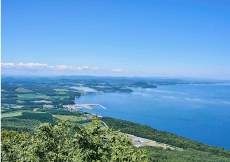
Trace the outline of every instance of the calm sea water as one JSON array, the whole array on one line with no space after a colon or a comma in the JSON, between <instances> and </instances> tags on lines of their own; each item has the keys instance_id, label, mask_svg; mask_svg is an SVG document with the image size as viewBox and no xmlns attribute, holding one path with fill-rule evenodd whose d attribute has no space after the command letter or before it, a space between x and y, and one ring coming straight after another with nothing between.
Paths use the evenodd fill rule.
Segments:
<instances>
[{"instance_id":1,"label":"calm sea water","mask_svg":"<svg viewBox=\"0 0 230 162\"><path fill-rule=\"evenodd\" d=\"M151 89L133 88L134 93L109 93L85 95L74 102L79 103L97 103L107 108L107 110L97 107L93 107L96 109L90 110L83 108L83 111L91 113L96 113L103 116L126 120L138 123L151 126L151 127L162 131L166 131L174 133L180 136L184 136L193 140L215 146L223 147L230 150L230 84L219 84L215 85L171 85L159 86L155 89Z\"/></svg>"}]
</instances>

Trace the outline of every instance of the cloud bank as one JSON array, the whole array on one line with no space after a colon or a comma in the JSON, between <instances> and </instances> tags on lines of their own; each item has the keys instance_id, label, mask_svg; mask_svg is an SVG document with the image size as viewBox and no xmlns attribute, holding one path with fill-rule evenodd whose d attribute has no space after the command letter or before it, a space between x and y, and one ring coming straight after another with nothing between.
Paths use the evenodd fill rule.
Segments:
<instances>
[{"instance_id":1,"label":"cloud bank","mask_svg":"<svg viewBox=\"0 0 230 162\"><path fill-rule=\"evenodd\" d=\"M105 75L113 75L113 73L116 77L117 72L122 72L122 70L120 69L113 69L111 70L97 67L81 66L73 66L61 65L51 66L47 64L37 63L17 63L19 64L13 63L1 63L2 74L19 74L17 75L24 74L30 74L34 75L41 74L47 75L51 74L62 75Z\"/></svg>"},{"instance_id":2,"label":"cloud bank","mask_svg":"<svg viewBox=\"0 0 230 162\"><path fill-rule=\"evenodd\" d=\"M112 69L112 71L117 72L122 72L122 70L120 69Z\"/></svg>"}]
</instances>

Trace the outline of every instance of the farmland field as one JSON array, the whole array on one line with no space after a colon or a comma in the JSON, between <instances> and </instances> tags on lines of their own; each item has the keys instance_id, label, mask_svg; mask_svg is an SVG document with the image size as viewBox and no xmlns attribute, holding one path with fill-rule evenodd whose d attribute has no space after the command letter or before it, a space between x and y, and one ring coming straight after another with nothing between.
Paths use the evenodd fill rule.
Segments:
<instances>
[{"instance_id":1,"label":"farmland field","mask_svg":"<svg viewBox=\"0 0 230 162\"><path fill-rule=\"evenodd\" d=\"M44 95L45 94L22 94L18 95L18 97L27 98L41 98L45 99L56 98L64 98L62 99L66 98L69 98L69 96L52 96L52 97Z\"/></svg>"},{"instance_id":2,"label":"farmland field","mask_svg":"<svg viewBox=\"0 0 230 162\"><path fill-rule=\"evenodd\" d=\"M20 87L18 88L14 91L26 93L29 92L33 92L33 91L23 88Z\"/></svg>"},{"instance_id":3,"label":"farmland field","mask_svg":"<svg viewBox=\"0 0 230 162\"><path fill-rule=\"evenodd\" d=\"M64 89L53 89L56 91L68 91L70 90Z\"/></svg>"},{"instance_id":4,"label":"farmland field","mask_svg":"<svg viewBox=\"0 0 230 162\"><path fill-rule=\"evenodd\" d=\"M22 110L14 112L6 113L1 114L1 118L8 117L21 116L22 114L22 112L32 112L30 111L25 110ZM31 111L34 113L44 113L46 112L35 111Z\"/></svg>"},{"instance_id":5,"label":"farmland field","mask_svg":"<svg viewBox=\"0 0 230 162\"><path fill-rule=\"evenodd\" d=\"M38 96L35 94L22 94L17 96L20 96L18 97L29 98L36 98Z\"/></svg>"},{"instance_id":6,"label":"farmland field","mask_svg":"<svg viewBox=\"0 0 230 162\"><path fill-rule=\"evenodd\" d=\"M17 99L17 103L24 103L24 101L18 100Z\"/></svg>"},{"instance_id":7,"label":"farmland field","mask_svg":"<svg viewBox=\"0 0 230 162\"><path fill-rule=\"evenodd\" d=\"M18 112L14 112L1 114L1 118L7 117L20 116L22 115L22 111L16 111Z\"/></svg>"}]
</instances>

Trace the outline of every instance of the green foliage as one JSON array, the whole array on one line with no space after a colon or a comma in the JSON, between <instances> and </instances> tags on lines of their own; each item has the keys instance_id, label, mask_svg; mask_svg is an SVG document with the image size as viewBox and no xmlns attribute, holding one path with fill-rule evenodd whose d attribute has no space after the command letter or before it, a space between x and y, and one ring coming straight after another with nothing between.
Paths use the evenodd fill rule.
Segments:
<instances>
[{"instance_id":1,"label":"green foliage","mask_svg":"<svg viewBox=\"0 0 230 162\"><path fill-rule=\"evenodd\" d=\"M3 130L1 140L2 144L1 151L1 155L2 161L36 161L34 162L53 161L59 162L66 161L147 161L146 155L144 150L140 150L134 151L129 138L119 132L110 130L104 127L99 126L100 121L98 118L93 120L93 126L91 127L81 128L77 125L63 121L59 122L58 125L53 126L48 123L44 124L40 124L37 128L37 133L34 135L30 135L24 132L20 134L14 131Z\"/></svg>"},{"instance_id":2,"label":"green foliage","mask_svg":"<svg viewBox=\"0 0 230 162\"><path fill-rule=\"evenodd\" d=\"M20 135L18 132L10 130L11 131L6 130L2 130L1 133L1 161L8 161L12 162L17 161L23 161L21 160L20 160L19 156L24 147L26 147L26 146L28 142L29 136L27 133L23 132Z\"/></svg>"},{"instance_id":3,"label":"green foliage","mask_svg":"<svg viewBox=\"0 0 230 162\"><path fill-rule=\"evenodd\" d=\"M39 125L41 123L46 123L44 122L50 123L53 125L57 123L58 118L53 117L53 115L65 115L72 116L72 118L79 118L83 115L85 115L81 112L72 112L64 110L46 109L38 109L35 111L27 111L25 112L19 111L8 113L2 114L3 117L5 117L1 119L1 124L2 128L10 130L13 130L21 132L24 131L28 132L30 134L34 134L35 132L35 127ZM74 121L74 123L81 124L86 123L91 121L89 120L82 120L80 121ZM22 115L20 116L15 116L17 115Z\"/></svg>"},{"instance_id":4,"label":"green foliage","mask_svg":"<svg viewBox=\"0 0 230 162\"><path fill-rule=\"evenodd\" d=\"M168 149L164 149L160 147L146 146L145 147L137 148L134 149L137 150L142 150L142 149L146 150L146 154L150 161L159 162L169 162L167 161L174 162L230 162L230 159L222 156L213 155L212 153L200 151L192 149L188 149L181 151Z\"/></svg>"},{"instance_id":5,"label":"green foliage","mask_svg":"<svg viewBox=\"0 0 230 162\"><path fill-rule=\"evenodd\" d=\"M48 113L26 112L22 112L22 114L21 116L7 117L1 119L1 124L2 128L10 130L20 131L19 132L25 131L31 134L34 134L35 132L35 127L37 126L41 123L48 122L52 124L53 125L56 123L57 119L52 117L52 115Z\"/></svg>"},{"instance_id":6,"label":"green foliage","mask_svg":"<svg viewBox=\"0 0 230 162\"><path fill-rule=\"evenodd\" d=\"M53 124L57 121L54 121L52 115L48 113L44 113L28 112L22 112L22 115L21 116L17 116L14 118L23 119L32 119L37 120L43 123L47 122L51 122L49 123Z\"/></svg>"},{"instance_id":7,"label":"green foliage","mask_svg":"<svg viewBox=\"0 0 230 162\"><path fill-rule=\"evenodd\" d=\"M149 88L157 88L157 86L156 85L152 85L145 82L137 82L133 84L131 84L131 86L136 87Z\"/></svg>"},{"instance_id":8,"label":"green foliage","mask_svg":"<svg viewBox=\"0 0 230 162\"><path fill-rule=\"evenodd\" d=\"M179 137L176 135L172 133L164 131L159 131L148 126L143 125L123 120L120 120L112 118L105 117L101 119L110 127L112 127L116 129L119 129L121 132L130 134L144 138L167 144L185 149L190 148L201 151L209 152L216 155L224 156L228 158L230 158L230 151L227 150L223 148L211 146L198 142L195 141L181 136Z\"/></svg>"},{"instance_id":9,"label":"green foliage","mask_svg":"<svg viewBox=\"0 0 230 162\"><path fill-rule=\"evenodd\" d=\"M8 86L2 86L1 88L6 91L13 91L17 89L19 87L15 85L10 85Z\"/></svg>"}]
</instances>

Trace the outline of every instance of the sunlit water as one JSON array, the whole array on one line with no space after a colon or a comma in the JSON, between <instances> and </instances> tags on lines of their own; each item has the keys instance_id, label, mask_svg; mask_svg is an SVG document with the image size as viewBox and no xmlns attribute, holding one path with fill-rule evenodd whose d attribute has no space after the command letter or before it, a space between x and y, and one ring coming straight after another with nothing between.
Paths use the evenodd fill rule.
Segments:
<instances>
[{"instance_id":1,"label":"sunlit water","mask_svg":"<svg viewBox=\"0 0 230 162\"><path fill-rule=\"evenodd\" d=\"M81 110L91 113L95 113L104 116L112 117L118 119L122 119L150 126L158 130L171 132L200 142L215 146L223 147L230 150L230 85L224 84L219 84L217 85L171 85L159 86L155 89L151 89L133 88L134 93L109 93L85 95L76 100L76 103L97 103L107 108L107 110L97 107L93 110L83 109Z\"/></svg>"}]
</instances>

